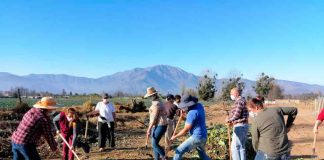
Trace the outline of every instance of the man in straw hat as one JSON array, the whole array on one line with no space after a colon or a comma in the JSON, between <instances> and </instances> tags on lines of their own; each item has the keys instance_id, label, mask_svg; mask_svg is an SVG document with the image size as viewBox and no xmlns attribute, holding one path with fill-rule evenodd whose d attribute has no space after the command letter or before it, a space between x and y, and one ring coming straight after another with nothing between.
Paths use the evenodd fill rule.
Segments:
<instances>
[{"instance_id":1,"label":"man in straw hat","mask_svg":"<svg viewBox=\"0 0 324 160\"><path fill-rule=\"evenodd\" d=\"M57 144L55 141L54 136L52 132L50 116L49 115L52 110L57 108L55 100L51 97L44 97L34 105L24 116L17 129L13 134L11 138L12 142L12 146L13 158L15 160L22 159L31 160L31 159L35 160L39 160L41 159L36 149L36 143L43 135L50 147L53 152L57 150Z\"/></svg>"},{"instance_id":2,"label":"man in straw hat","mask_svg":"<svg viewBox=\"0 0 324 160\"><path fill-rule=\"evenodd\" d=\"M195 97L190 95L184 95L181 99L181 101L178 107L181 111L180 119L186 119L185 126L181 131L173 136L172 135L171 141L173 141L178 138L182 136L185 136L189 131L190 137L184 141L181 145L176 148L175 154L173 158L175 160L181 160L183 155L187 152L191 151L192 149L196 149L201 160L208 160L210 159L207 155L205 151L205 147L207 138L207 132L205 116L205 111L203 105L200 103L198 103L198 98ZM186 117L184 112L188 113L187 114Z\"/></svg>"},{"instance_id":3,"label":"man in straw hat","mask_svg":"<svg viewBox=\"0 0 324 160\"><path fill-rule=\"evenodd\" d=\"M149 96L152 100L152 104L150 108L149 107L150 121L149 126L147 130L147 137L151 136L151 141L154 154L154 158L155 160L159 160L160 157L164 160L166 159L166 155L164 150L159 144L159 142L165 133L167 129L167 121L166 112L162 102L161 102L159 98L158 93L153 87L149 87L148 89L147 87L147 92L144 98L148 98Z\"/></svg>"}]
</instances>

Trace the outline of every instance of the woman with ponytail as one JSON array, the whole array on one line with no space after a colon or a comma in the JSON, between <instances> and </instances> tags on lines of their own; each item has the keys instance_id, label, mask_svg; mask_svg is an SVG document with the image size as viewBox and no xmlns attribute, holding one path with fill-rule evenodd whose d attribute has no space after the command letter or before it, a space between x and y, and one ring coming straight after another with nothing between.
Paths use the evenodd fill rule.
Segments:
<instances>
[{"instance_id":1,"label":"woman with ponytail","mask_svg":"<svg viewBox=\"0 0 324 160\"><path fill-rule=\"evenodd\" d=\"M72 150L74 150L76 145L77 129L77 125L78 121L79 121L77 117L76 110L73 108L69 108L67 111L67 113L63 112L62 112L59 114L53 119L54 125L57 131L57 134L61 134L69 144L72 148ZM74 156L72 152L69 148L65 143L63 143L62 152L62 160L74 160Z\"/></svg>"}]
</instances>

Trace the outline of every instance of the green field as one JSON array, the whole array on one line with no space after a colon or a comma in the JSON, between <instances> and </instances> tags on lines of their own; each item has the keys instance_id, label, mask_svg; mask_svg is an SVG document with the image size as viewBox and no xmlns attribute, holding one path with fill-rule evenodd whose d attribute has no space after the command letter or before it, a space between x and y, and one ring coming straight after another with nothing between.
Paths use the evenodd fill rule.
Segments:
<instances>
[{"instance_id":1,"label":"green field","mask_svg":"<svg viewBox=\"0 0 324 160\"><path fill-rule=\"evenodd\" d=\"M100 97L80 96L76 96L78 97L62 98L55 98L57 102L60 106L77 106L81 105L85 102L91 100L95 104L101 100L101 98ZM0 108L6 108L8 109L13 108L15 107L18 100L17 98L0 98ZM129 104L131 103L131 99L134 97L123 97L121 98L114 98L110 99L111 102L116 103L116 102L124 105ZM41 99L34 99L26 98L22 98L22 101L30 106L31 106ZM139 99L141 100L136 100L137 102L144 101L145 106L148 107L152 104L151 103L149 99ZM206 102L208 101L202 101L201 103L208 106L214 104L215 102L216 101L212 101Z\"/></svg>"}]
</instances>

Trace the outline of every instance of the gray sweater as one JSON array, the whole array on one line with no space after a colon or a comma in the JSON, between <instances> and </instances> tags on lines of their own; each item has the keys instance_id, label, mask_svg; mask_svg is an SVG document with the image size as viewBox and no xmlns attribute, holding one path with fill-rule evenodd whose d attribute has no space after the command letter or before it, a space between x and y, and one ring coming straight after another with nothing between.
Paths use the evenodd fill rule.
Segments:
<instances>
[{"instance_id":1,"label":"gray sweater","mask_svg":"<svg viewBox=\"0 0 324 160\"><path fill-rule=\"evenodd\" d=\"M259 112L252 122L252 140L253 146L256 151L261 151L269 155L274 156L281 155L289 151L290 146L288 142L287 129L292 126L297 114L297 108L293 107L279 107L277 108L265 108ZM284 115L288 115L287 122L285 125Z\"/></svg>"}]
</instances>

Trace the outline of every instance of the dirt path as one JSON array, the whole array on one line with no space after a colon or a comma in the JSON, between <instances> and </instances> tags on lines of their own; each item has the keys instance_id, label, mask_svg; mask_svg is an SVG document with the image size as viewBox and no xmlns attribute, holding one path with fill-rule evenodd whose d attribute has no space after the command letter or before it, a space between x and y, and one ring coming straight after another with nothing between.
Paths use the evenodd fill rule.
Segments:
<instances>
[{"instance_id":1,"label":"dirt path","mask_svg":"<svg viewBox=\"0 0 324 160\"><path fill-rule=\"evenodd\" d=\"M296 158L310 158L312 155L312 147L314 135L312 131L313 131L313 129L314 123L316 118L315 113L312 107L308 105L309 106L303 105L298 105L299 112L297 117L295 121L295 126L294 126L289 134L289 139L293 142L292 155ZM324 136L323 132L324 132L323 126L321 126L319 130L320 134L319 133L317 143L316 150L318 155L320 159L324 159L324 149L323 151L324 145Z\"/></svg>"}]
</instances>

